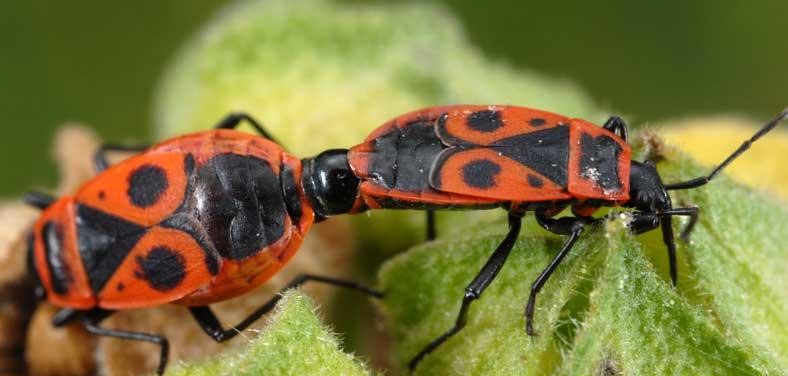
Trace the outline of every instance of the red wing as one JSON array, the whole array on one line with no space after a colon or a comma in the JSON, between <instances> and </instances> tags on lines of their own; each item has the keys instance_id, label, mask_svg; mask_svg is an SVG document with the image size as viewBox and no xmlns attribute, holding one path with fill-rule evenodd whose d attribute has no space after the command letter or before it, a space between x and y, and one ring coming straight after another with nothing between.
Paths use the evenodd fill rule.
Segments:
<instances>
[{"instance_id":1,"label":"red wing","mask_svg":"<svg viewBox=\"0 0 788 376\"><path fill-rule=\"evenodd\" d=\"M436 131L438 135L445 144L450 146L461 145L489 145L499 140L550 128L569 124L569 119L563 116L549 112L514 106L454 106L447 109L443 116L439 118L436 124Z\"/></svg>"},{"instance_id":2,"label":"red wing","mask_svg":"<svg viewBox=\"0 0 788 376\"><path fill-rule=\"evenodd\" d=\"M624 141L607 130L582 120L573 119L570 129L568 176L568 189L574 197L585 199L599 199L610 201L624 202L629 200L629 173L631 157L631 147Z\"/></svg>"},{"instance_id":3,"label":"red wing","mask_svg":"<svg viewBox=\"0 0 788 376\"><path fill-rule=\"evenodd\" d=\"M47 299L58 306L82 309L88 309L95 306L95 298L92 293L85 268L79 252L74 212L74 204L70 197L65 197L57 201L44 211L39 219L34 223L32 231L35 235L33 239L34 265L43 285L47 290ZM56 292L54 287L56 278L60 280L65 291ZM59 265L57 269L50 267L48 260L56 259ZM55 242L54 247L50 248L49 242ZM53 239L45 239L51 235L56 235ZM62 272L58 275L53 275L58 271Z\"/></svg>"},{"instance_id":4,"label":"red wing","mask_svg":"<svg viewBox=\"0 0 788 376\"><path fill-rule=\"evenodd\" d=\"M433 188L442 191L478 197L492 198L502 201L548 201L566 199L570 198L563 188L546 177L523 164L504 156L492 148L477 147L475 148L453 148L444 150L437 158L431 171L430 183Z\"/></svg>"},{"instance_id":5,"label":"red wing","mask_svg":"<svg viewBox=\"0 0 788 376\"><path fill-rule=\"evenodd\" d=\"M194 167L194 160L184 153L172 151L164 153L146 153L131 158L112 166L81 187L76 196L78 202L143 226L152 226L162 221L181 205L186 190L188 169Z\"/></svg>"},{"instance_id":6,"label":"red wing","mask_svg":"<svg viewBox=\"0 0 788 376\"><path fill-rule=\"evenodd\" d=\"M207 285L213 278L206 263L206 254L202 247L189 235L178 230L159 227L154 227L145 234L128 254L99 293L98 298L100 307L110 309L126 309L153 306L175 301Z\"/></svg>"}]
</instances>

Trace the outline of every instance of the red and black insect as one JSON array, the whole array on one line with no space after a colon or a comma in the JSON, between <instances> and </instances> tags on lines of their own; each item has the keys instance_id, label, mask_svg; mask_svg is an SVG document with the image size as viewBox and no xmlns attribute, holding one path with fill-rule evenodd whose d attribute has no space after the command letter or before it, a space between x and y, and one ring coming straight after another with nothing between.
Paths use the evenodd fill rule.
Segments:
<instances>
[{"instance_id":1,"label":"red and black insect","mask_svg":"<svg viewBox=\"0 0 788 376\"><path fill-rule=\"evenodd\" d=\"M56 200L41 194L29 195L29 202L44 210L30 236L30 266L50 301L63 308L54 319L57 326L78 318L94 334L159 343L162 349L160 373L166 364L167 342L162 336L105 329L97 326L112 310L146 307L170 302L188 305L195 319L209 335L218 341L229 339L271 309L278 298L269 301L233 329L224 330L208 305L246 292L268 279L294 254L311 223L337 214L362 212L369 209L427 209L429 238L435 237L433 209L477 209L503 207L508 213L510 231L466 290L454 327L430 343L410 363L411 368L465 325L469 305L479 297L501 269L518 236L524 214L534 210L538 223L551 232L569 236L555 258L533 283L526 308L526 330L531 336L536 295L587 226L604 220L591 215L604 205L633 208L630 230L637 234L661 227L670 262L672 283L677 277L672 216L689 216L686 235L697 220L698 208L673 208L667 191L704 186L754 142L788 116L788 109L767 124L707 176L665 186L651 161L632 161L625 122L613 116L603 126L542 111L510 106L448 106L430 108L400 116L378 128L363 143L351 149L332 149L300 162L277 145L256 122L244 114L227 117L217 128L234 128L243 118L253 123L263 138L222 129L175 138L107 169L73 195ZM352 282L317 276L299 276L289 287L311 280L352 288L380 298L383 294ZM104 151L129 148L107 147L97 152L96 165L101 170L107 167ZM574 216L553 218L569 206Z\"/></svg>"},{"instance_id":2,"label":"red and black insect","mask_svg":"<svg viewBox=\"0 0 788 376\"><path fill-rule=\"evenodd\" d=\"M274 297L233 328L225 330L208 305L243 294L268 280L294 255L314 220L314 204L321 214L323 204L337 209L336 200L343 201L355 176L335 174L333 157L305 160L307 171L303 171L301 162L275 143L260 125L247 115L233 114L221 121L214 130L178 137L151 147L104 146L96 153L95 164L99 174L80 188L75 194L56 199L40 193L30 193L26 200L43 211L29 235L28 264L37 285L37 292L61 309L52 320L57 327L79 319L92 334L157 343L162 348L158 374L165 369L168 356L168 340L158 335L109 329L99 326L100 322L115 311L174 303L187 306L203 330L218 342L232 338L274 307L280 296ZM382 293L354 282L314 275L300 275L287 285L289 289L311 280L354 289L376 297ZM105 154L113 150L142 152L110 167ZM249 121L263 137L231 130L243 120Z\"/></svg>"},{"instance_id":3,"label":"red and black insect","mask_svg":"<svg viewBox=\"0 0 788 376\"><path fill-rule=\"evenodd\" d=\"M525 212L534 211L538 223L548 231L567 237L559 252L532 284L525 312L527 334L534 335L533 320L536 297L542 287L570 251L585 227L603 221L605 217L595 218L591 215L602 206L620 206L633 209L629 229L637 234L660 228L668 252L671 280L675 286L677 277L676 250L672 222L673 216L687 216L690 220L682 235L686 237L698 219L698 207L674 208L667 191L696 188L705 185L753 143L788 116L788 109L763 127L708 175L684 182L664 185L652 161L639 162L631 160L631 149L627 142L627 126L622 119L613 116L601 127L580 119L574 119L547 112L514 106L475 106L462 105L429 108L403 115L386 123L374 131L365 142L350 149L347 154L348 166L360 180L356 192L346 197L357 197L350 212L382 208L404 208L433 210L438 209L471 209L501 207L508 211L509 232L471 283L466 287L460 310L453 327L427 345L409 363L413 370L423 358L464 327L469 305L478 299L500 271L516 241ZM428 234L434 237L434 221L431 214L428 218ZM567 207L571 207L572 216L553 218ZM346 211L348 204L341 209L322 214L334 214Z\"/></svg>"}]
</instances>

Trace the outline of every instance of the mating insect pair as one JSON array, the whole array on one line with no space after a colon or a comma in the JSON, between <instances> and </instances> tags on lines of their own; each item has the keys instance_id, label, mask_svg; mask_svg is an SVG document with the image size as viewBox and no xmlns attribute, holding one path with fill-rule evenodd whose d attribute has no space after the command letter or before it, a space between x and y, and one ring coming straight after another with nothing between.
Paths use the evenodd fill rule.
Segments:
<instances>
[{"instance_id":1,"label":"mating insect pair","mask_svg":"<svg viewBox=\"0 0 788 376\"><path fill-rule=\"evenodd\" d=\"M221 121L214 130L174 138L151 147L105 146L96 153L97 176L72 195L56 199L42 194L30 194L27 201L43 210L30 235L29 266L39 285L38 292L61 309L54 319L55 326L78 320L93 334L156 343L161 346L160 374L167 363L168 343L162 336L102 328L100 322L114 311L173 303L187 306L197 322L216 342L231 338L273 308L279 296L273 298L232 329L225 330L208 305L246 293L268 280L295 254L312 223L338 214L362 212L371 209L427 209L428 238L435 237L433 210L503 208L509 212L509 232L465 291L455 325L420 351L408 365L412 368L465 325L468 308L482 294L502 268L520 232L522 218L526 211L534 211L539 224L552 233L568 236L560 251L532 285L525 312L527 333L532 335L536 294L571 249L586 226L600 221L590 216L603 205L633 208L630 230L636 234L660 228L669 254L671 279L675 283L677 276L672 216L690 216L687 232L697 220L698 208L673 208L668 190L696 188L707 183L754 142L788 116L785 111L759 131L707 176L676 184L663 184L653 163L632 161L625 122L614 116L601 126L547 112L512 106L461 106L433 107L402 115L377 128L365 141L351 149L332 149L302 161L283 150L257 122L245 114L234 114ZM378 298L382 293L354 282L304 274L287 285L292 288L310 280L354 289ZM140 151L138 155L110 167L104 155L109 150ZM244 120L252 123L260 137L231 130ZM569 206L573 216L553 218Z\"/></svg>"}]
</instances>

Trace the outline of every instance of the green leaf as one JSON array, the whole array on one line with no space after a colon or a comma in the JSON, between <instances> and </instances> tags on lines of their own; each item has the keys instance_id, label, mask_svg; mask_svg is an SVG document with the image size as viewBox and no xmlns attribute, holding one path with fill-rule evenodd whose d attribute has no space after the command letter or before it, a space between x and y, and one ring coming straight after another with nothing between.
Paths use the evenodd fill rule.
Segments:
<instances>
[{"instance_id":1,"label":"green leaf","mask_svg":"<svg viewBox=\"0 0 788 376\"><path fill-rule=\"evenodd\" d=\"M656 233L635 237L627 234L620 219L587 231L538 295L535 326L539 336L530 338L525 335L523 312L530 285L559 249L563 240L543 232L529 219L516 246L499 276L470 310L467 327L425 358L417 370L417 374L582 375L597 374L678 375L721 374L781 375L788 364L788 293L784 271L788 263L784 234L788 234L788 210L763 195L746 190L723 177L703 188L675 195L677 204L698 204L702 209L701 219L690 244L680 243L680 280L677 288L670 287L664 246ZM463 229L461 238L454 235L416 248L388 262L379 275L387 294L383 307L399 344L397 363L404 366L421 348L452 326L465 288L506 232L505 222L497 221ZM699 168L673 151L659 167L667 182L698 176L707 170Z\"/></svg>"},{"instance_id":2,"label":"green leaf","mask_svg":"<svg viewBox=\"0 0 788 376\"><path fill-rule=\"evenodd\" d=\"M275 311L268 320L268 324L258 337L248 342L244 348L237 352L229 352L217 359L193 365L174 367L166 374L177 376L258 375L370 375L366 367L351 355L342 352L339 341L329 329L322 325L317 315L312 300L294 289L284 293L283 299L278 303Z\"/></svg>"},{"instance_id":3,"label":"green leaf","mask_svg":"<svg viewBox=\"0 0 788 376\"><path fill-rule=\"evenodd\" d=\"M168 70L156 100L156 130L160 136L170 136L207 128L230 111L247 111L259 118L296 154L306 156L333 147L350 146L360 142L374 127L395 116L426 106L461 102L484 103L527 103L531 106L582 116L603 116L588 97L569 82L546 78L490 61L465 39L457 21L442 8L425 4L346 4L323 0L286 1L269 0L240 3L226 10L185 47Z\"/></svg>"}]
</instances>

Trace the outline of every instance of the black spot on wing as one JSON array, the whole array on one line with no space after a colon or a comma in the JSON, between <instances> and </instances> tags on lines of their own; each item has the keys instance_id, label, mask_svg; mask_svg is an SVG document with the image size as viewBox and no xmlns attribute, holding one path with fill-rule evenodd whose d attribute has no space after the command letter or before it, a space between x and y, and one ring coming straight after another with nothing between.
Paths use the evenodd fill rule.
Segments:
<instances>
[{"instance_id":1,"label":"black spot on wing","mask_svg":"<svg viewBox=\"0 0 788 376\"><path fill-rule=\"evenodd\" d=\"M135 206L142 208L150 207L156 204L161 196L169 186L166 173L162 168L154 165L145 164L132 171L128 178L128 187L127 194L131 203Z\"/></svg>"},{"instance_id":2,"label":"black spot on wing","mask_svg":"<svg viewBox=\"0 0 788 376\"><path fill-rule=\"evenodd\" d=\"M567 180L569 157L569 126L558 126L554 127L517 135L496 141L490 146L503 155L520 163L546 177L561 187L567 187Z\"/></svg>"},{"instance_id":3,"label":"black spot on wing","mask_svg":"<svg viewBox=\"0 0 788 376\"><path fill-rule=\"evenodd\" d=\"M85 205L78 204L76 212L77 235L80 255L93 292L98 294L132 249L143 235L145 228L113 215Z\"/></svg>"},{"instance_id":4,"label":"black spot on wing","mask_svg":"<svg viewBox=\"0 0 788 376\"><path fill-rule=\"evenodd\" d=\"M495 186L495 177L501 173L502 169L497 163L488 159L478 159L480 160L475 160L463 166L462 175L463 181L469 186L481 189L488 189Z\"/></svg>"},{"instance_id":5,"label":"black spot on wing","mask_svg":"<svg viewBox=\"0 0 788 376\"><path fill-rule=\"evenodd\" d=\"M618 172L618 167L619 155L622 150L619 144L609 136L602 136L594 137L584 132L581 136L581 142L580 175L584 178L593 182L604 190L612 190L617 191L621 189L622 185Z\"/></svg>"},{"instance_id":6,"label":"black spot on wing","mask_svg":"<svg viewBox=\"0 0 788 376\"><path fill-rule=\"evenodd\" d=\"M50 221L44 224L42 231L42 235L45 251L46 262L50 277L52 290L57 294L62 295L68 293L70 286L73 282L73 275L70 267L64 258L63 237L63 230L59 224L55 222Z\"/></svg>"},{"instance_id":7,"label":"black spot on wing","mask_svg":"<svg viewBox=\"0 0 788 376\"><path fill-rule=\"evenodd\" d=\"M479 111L469 114L467 118L467 123L468 127L474 130L487 133L496 131L498 129L503 125L501 117L499 112L494 110L482 110L484 111Z\"/></svg>"},{"instance_id":8,"label":"black spot on wing","mask_svg":"<svg viewBox=\"0 0 788 376\"><path fill-rule=\"evenodd\" d=\"M146 256L137 256L138 269L134 272L136 277L144 280L154 289L161 291L168 291L174 289L182 282L186 275L186 267L184 258L174 250L164 246L159 246L148 252Z\"/></svg>"},{"instance_id":9,"label":"black spot on wing","mask_svg":"<svg viewBox=\"0 0 788 376\"><path fill-rule=\"evenodd\" d=\"M536 176L532 174L528 174L527 177L527 181L530 186L534 188L540 188L544 185L544 181L539 177Z\"/></svg>"},{"instance_id":10,"label":"black spot on wing","mask_svg":"<svg viewBox=\"0 0 788 376\"><path fill-rule=\"evenodd\" d=\"M533 118L528 121L528 123L532 126L536 126L534 127L542 126L546 124L546 120L542 118Z\"/></svg>"}]
</instances>

